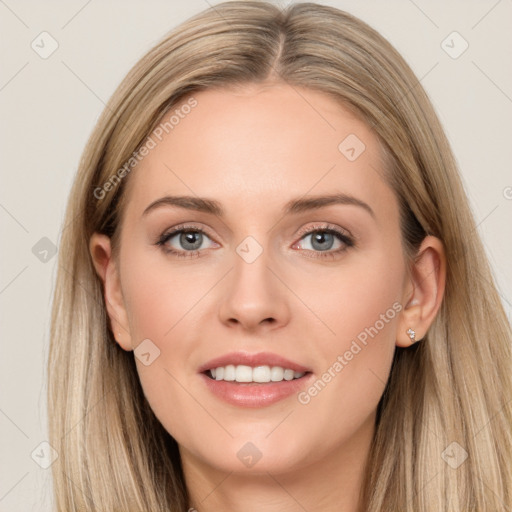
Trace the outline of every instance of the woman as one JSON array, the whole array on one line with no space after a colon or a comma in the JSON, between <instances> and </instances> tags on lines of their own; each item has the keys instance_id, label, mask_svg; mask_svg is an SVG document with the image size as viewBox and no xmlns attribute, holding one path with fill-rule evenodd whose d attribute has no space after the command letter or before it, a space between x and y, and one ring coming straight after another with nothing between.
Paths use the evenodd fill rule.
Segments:
<instances>
[{"instance_id":1,"label":"woman","mask_svg":"<svg viewBox=\"0 0 512 512\"><path fill-rule=\"evenodd\" d=\"M179 26L135 65L113 96L87 144L69 201L53 307L49 393L50 441L60 454L53 466L57 510L149 511L216 510L497 511L512 506L510 332L446 137L427 97L410 68L385 39L361 21L337 9L313 4L294 4L283 10L264 2L230 2L214 6Z\"/></svg>"}]
</instances>

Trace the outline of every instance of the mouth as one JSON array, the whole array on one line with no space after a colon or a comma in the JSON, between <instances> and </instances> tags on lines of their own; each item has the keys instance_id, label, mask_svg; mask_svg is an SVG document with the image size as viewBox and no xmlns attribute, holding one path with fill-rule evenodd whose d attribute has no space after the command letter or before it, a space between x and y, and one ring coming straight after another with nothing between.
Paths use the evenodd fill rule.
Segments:
<instances>
[{"instance_id":1,"label":"mouth","mask_svg":"<svg viewBox=\"0 0 512 512\"><path fill-rule=\"evenodd\" d=\"M263 407L292 396L305 388L312 378L313 374L311 369L275 354L267 353L250 354L241 352L237 352L216 358L206 363L198 369L201 377L206 387L213 395L230 404L240 407Z\"/></svg>"},{"instance_id":2,"label":"mouth","mask_svg":"<svg viewBox=\"0 0 512 512\"><path fill-rule=\"evenodd\" d=\"M286 368L281 366L273 366L265 365L253 367L246 365L231 365L220 366L206 370L202 373L212 380L239 383L237 384L250 383L255 383L262 384L296 380L300 379L312 372L306 371L296 371L290 368Z\"/></svg>"}]
</instances>

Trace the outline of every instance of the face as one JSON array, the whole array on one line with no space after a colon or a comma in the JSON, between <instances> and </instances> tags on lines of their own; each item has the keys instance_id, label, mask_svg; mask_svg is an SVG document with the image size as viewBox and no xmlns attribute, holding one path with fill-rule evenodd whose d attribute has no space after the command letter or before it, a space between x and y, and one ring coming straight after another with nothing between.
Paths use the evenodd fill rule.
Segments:
<instances>
[{"instance_id":1,"label":"face","mask_svg":"<svg viewBox=\"0 0 512 512\"><path fill-rule=\"evenodd\" d=\"M252 85L236 90L209 90L193 95L198 103L169 130L129 175L117 266L122 300L116 306L116 321L127 322L119 340L125 350L135 349L137 367L143 391L158 419L179 444L182 456L222 471L260 471L283 472L306 467L339 453L347 455L371 437L377 407L390 369L407 288L406 263L403 257L397 200L384 178L378 141L365 124L323 93L280 85ZM189 196L190 200L165 199L181 196ZM212 380L209 370L220 368Z\"/></svg>"}]
</instances>

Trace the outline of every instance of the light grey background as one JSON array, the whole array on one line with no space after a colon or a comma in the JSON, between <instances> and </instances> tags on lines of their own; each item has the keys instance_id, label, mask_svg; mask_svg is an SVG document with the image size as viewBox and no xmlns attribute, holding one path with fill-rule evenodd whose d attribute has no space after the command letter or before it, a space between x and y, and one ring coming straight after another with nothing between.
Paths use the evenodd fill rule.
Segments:
<instances>
[{"instance_id":1,"label":"light grey background","mask_svg":"<svg viewBox=\"0 0 512 512\"><path fill-rule=\"evenodd\" d=\"M0 385L0 511L42 511L51 509L50 469L43 469L31 458L44 461L48 448L39 444L46 440L46 359L48 352L50 310L57 258L43 251L50 247L44 237L57 245L67 197L84 145L104 105L125 74L145 52L181 21L215 3L204 0L177 1L30 1L0 0L1 61L0 66L0 131L1 157L0 220L2 242L0 283L1 332ZM510 234L512 207L512 131L511 0L451 1L402 0L388 1L335 0L322 2L345 10L365 20L391 41L408 61L429 94L444 125L459 164L481 236L487 248L509 319L512 299L512 244ZM30 45L49 50L51 40L40 35L45 30L59 43L56 51L44 60ZM470 45L458 58L452 58L463 48L464 40ZM455 30L463 37L450 35Z\"/></svg>"}]
</instances>

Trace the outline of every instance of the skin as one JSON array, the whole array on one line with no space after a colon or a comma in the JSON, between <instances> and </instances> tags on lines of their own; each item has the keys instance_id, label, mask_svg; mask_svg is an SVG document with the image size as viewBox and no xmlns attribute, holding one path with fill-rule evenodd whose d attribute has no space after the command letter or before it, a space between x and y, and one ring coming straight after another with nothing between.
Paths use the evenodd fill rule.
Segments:
<instances>
[{"instance_id":1,"label":"skin","mask_svg":"<svg viewBox=\"0 0 512 512\"><path fill-rule=\"evenodd\" d=\"M149 338L161 353L148 367L135 358L142 387L158 419L178 442L192 506L201 512L214 510L277 511L357 511L364 467L373 434L376 409L385 385L396 346L407 347L412 343L405 330L415 328L417 340L424 336L440 307L445 283L445 258L441 241L429 236L423 241L410 274L403 254L398 205L393 191L383 179L380 145L367 126L323 93L305 89L293 89L284 84L269 83L232 89L208 90L193 95L199 104L133 169L127 184L128 203L122 219L119 259L112 258L109 238L96 233L90 240L90 250L97 271L104 283L106 304L112 328L121 347L130 351ZM311 368L313 383L347 351L358 334L377 322L397 302L401 309L308 404L300 404L295 394L267 407L247 408L228 404L209 392L196 370L211 358L233 351L273 352ZM158 237L184 222L207 230L198 256L178 259L156 244ZM358 205L340 204L283 216L281 210L290 199L338 192L349 194L370 205L375 217ZM225 217L164 205L143 217L147 205L166 195L191 195L217 200L225 210ZM326 224L350 234L356 244L350 248L336 238L317 248L311 234L300 235L301 228L323 229ZM355 161L349 161L337 147L350 134L356 134L367 148ZM250 234L264 251L250 264L238 255L235 248ZM236 454L249 441L263 456L254 466L246 467ZM186 253L178 234L166 244ZM343 248L332 258L314 257Z\"/></svg>"}]
</instances>

